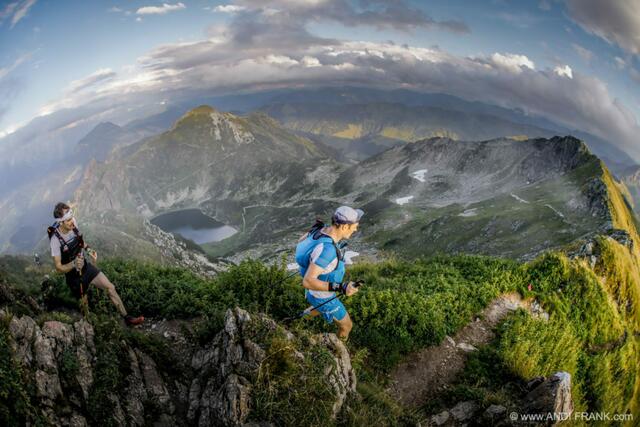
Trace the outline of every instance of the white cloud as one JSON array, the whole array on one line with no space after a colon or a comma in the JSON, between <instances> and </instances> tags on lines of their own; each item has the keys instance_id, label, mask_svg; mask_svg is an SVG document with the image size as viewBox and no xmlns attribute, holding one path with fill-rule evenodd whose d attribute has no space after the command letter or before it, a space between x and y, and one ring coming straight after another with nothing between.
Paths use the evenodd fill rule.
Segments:
<instances>
[{"instance_id":1,"label":"white cloud","mask_svg":"<svg viewBox=\"0 0 640 427\"><path fill-rule=\"evenodd\" d=\"M612 44L616 44L628 52L640 56L640 0L618 0L612 1L590 0L566 0L569 13L572 19L581 26L584 30L601 38Z\"/></svg>"},{"instance_id":2,"label":"white cloud","mask_svg":"<svg viewBox=\"0 0 640 427\"><path fill-rule=\"evenodd\" d=\"M569 65L565 65L564 67L557 66L554 68L554 72L559 76L563 76L567 77L571 79L573 78L572 71L572 70Z\"/></svg>"},{"instance_id":3,"label":"white cloud","mask_svg":"<svg viewBox=\"0 0 640 427\"><path fill-rule=\"evenodd\" d=\"M137 64L126 69L126 73L98 83L87 90L69 94L48 106L46 111L79 108L86 104L117 106L121 108L169 98L175 100L186 99L190 96L293 86L313 86L353 84L385 88L402 88L446 93L466 99L492 103L509 108L521 108L531 114L545 116L569 128L591 133L610 141L640 159L640 150L635 145L636 136L640 131L633 115L608 92L606 84L596 78L583 75L574 76L568 64L549 70L536 70L533 61L523 54L499 53L476 57L460 57L442 50L398 45L390 43L322 41L301 45L280 40L281 47L256 46L252 49L240 49L232 33L214 39L160 46L139 59Z\"/></svg>"},{"instance_id":4,"label":"white cloud","mask_svg":"<svg viewBox=\"0 0 640 427\"><path fill-rule=\"evenodd\" d=\"M502 12L496 15L496 16L503 21L517 28L523 29L527 29L539 25L541 21L546 18L540 16L531 14L526 12L514 13Z\"/></svg>"},{"instance_id":5,"label":"white cloud","mask_svg":"<svg viewBox=\"0 0 640 427\"><path fill-rule=\"evenodd\" d=\"M625 68L627 64L625 60L623 58L616 56L614 58L615 64L618 69L623 69Z\"/></svg>"},{"instance_id":6,"label":"white cloud","mask_svg":"<svg viewBox=\"0 0 640 427\"><path fill-rule=\"evenodd\" d=\"M586 48L582 46L575 43L573 43L572 46L573 48L579 56L587 62L589 62L596 56L593 52Z\"/></svg>"},{"instance_id":7,"label":"white cloud","mask_svg":"<svg viewBox=\"0 0 640 427\"><path fill-rule=\"evenodd\" d=\"M320 61L317 58L308 56L304 56L301 61L302 64L307 67L316 67L321 65Z\"/></svg>"},{"instance_id":8,"label":"white cloud","mask_svg":"<svg viewBox=\"0 0 640 427\"><path fill-rule=\"evenodd\" d=\"M181 2L175 4L169 4L165 3L161 6L147 6L137 9L136 14L140 15L151 14L165 14L169 12L185 9L187 7Z\"/></svg>"},{"instance_id":9,"label":"white cloud","mask_svg":"<svg viewBox=\"0 0 640 427\"><path fill-rule=\"evenodd\" d=\"M531 70L535 69L535 65L526 55L512 54L505 54L495 53L491 56L491 60L494 64L504 68L512 72L519 73L523 71L523 67Z\"/></svg>"},{"instance_id":10,"label":"white cloud","mask_svg":"<svg viewBox=\"0 0 640 427\"><path fill-rule=\"evenodd\" d=\"M1 120L10 109L13 101L26 86L23 76L19 73L15 72L20 66L22 64L29 60L35 51L26 53L20 56L9 65L4 67L0 68L0 118ZM8 131L4 131L5 135Z\"/></svg>"},{"instance_id":11,"label":"white cloud","mask_svg":"<svg viewBox=\"0 0 640 427\"><path fill-rule=\"evenodd\" d=\"M213 8L214 13L215 12L228 13L235 13L240 12L246 10L246 7L235 5L220 5Z\"/></svg>"},{"instance_id":12,"label":"white cloud","mask_svg":"<svg viewBox=\"0 0 640 427\"><path fill-rule=\"evenodd\" d=\"M463 21L452 19L439 21L434 19L419 8L413 7L405 0L364 0L357 2L351 2L343 0L236 0L233 6L242 6L244 12L256 14L282 22L288 21L290 25L317 21L334 21L350 27L357 26L372 26L378 28L391 28L404 31L411 31L418 28L440 30L462 34L471 32L469 28ZM353 3L359 4L360 8L355 7Z\"/></svg>"},{"instance_id":13,"label":"white cloud","mask_svg":"<svg viewBox=\"0 0 640 427\"><path fill-rule=\"evenodd\" d=\"M610 94L605 83L598 79L581 73L574 74L569 66L560 65L554 69L536 69L533 60L518 52L503 52L473 57L461 57L440 49L383 43L338 40L319 37L307 31L306 24L320 20L316 14L324 10L323 20L336 11L337 0L325 0L323 10L291 0L288 14L263 15L257 7L288 9L283 6L287 0L245 1L234 2L249 9L234 15L227 26L208 29L209 38L189 43L176 43L159 46L138 59L136 63L124 68L114 75L104 72L84 80L93 82L81 90L65 92L64 96L47 105L43 112L54 112L49 117L69 124L89 114L95 116L109 109L113 110L111 121L125 121L134 118L127 108L137 109L169 99L176 102L228 93L286 87L357 85L381 88L404 88L428 92L445 93L473 101L487 102L509 108L520 108L531 114L546 117L569 128L591 133L609 141L640 160L637 138L640 128L633 114ZM292 15L301 19L292 21ZM99 79L99 75L110 78Z\"/></svg>"},{"instance_id":14,"label":"white cloud","mask_svg":"<svg viewBox=\"0 0 640 427\"><path fill-rule=\"evenodd\" d=\"M22 55L19 57L10 65L9 66L0 68L0 80L1 80L8 75L13 71L20 65L27 60L33 55L33 51Z\"/></svg>"},{"instance_id":15,"label":"white cloud","mask_svg":"<svg viewBox=\"0 0 640 427\"><path fill-rule=\"evenodd\" d=\"M136 22L142 22L142 18L140 17L136 17Z\"/></svg>"},{"instance_id":16,"label":"white cloud","mask_svg":"<svg viewBox=\"0 0 640 427\"><path fill-rule=\"evenodd\" d=\"M0 22L4 21L4 18L11 17L11 23L10 28L12 28L21 20L26 16L29 11L35 4L38 0L19 0L14 2L8 3L0 12Z\"/></svg>"},{"instance_id":17,"label":"white cloud","mask_svg":"<svg viewBox=\"0 0 640 427\"><path fill-rule=\"evenodd\" d=\"M114 6L109 9L108 8L108 12L117 13L123 12L123 9Z\"/></svg>"},{"instance_id":18,"label":"white cloud","mask_svg":"<svg viewBox=\"0 0 640 427\"><path fill-rule=\"evenodd\" d=\"M85 90L97 84L114 78L117 74L112 70L108 68L104 69L100 69L96 71L88 76L71 82L68 86L66 90L68 92L73 93Z\"/></svg>"}]
</instances>

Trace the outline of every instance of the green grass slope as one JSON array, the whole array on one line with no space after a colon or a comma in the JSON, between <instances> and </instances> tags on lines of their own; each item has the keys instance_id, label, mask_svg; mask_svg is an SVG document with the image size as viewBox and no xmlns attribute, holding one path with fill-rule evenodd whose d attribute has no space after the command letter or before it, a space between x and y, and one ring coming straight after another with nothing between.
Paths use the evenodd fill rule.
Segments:
<instances>
[{"instance_id":1,"label":"green grass slope","mask_svg":"<svg viewBox=\"0 0 640 427\"><path fill-rule=\"evenodd\" d=\"M393 259L375 264L359 264L348 269L349 279L363 278L367 285L355 296L345 301L355 325L349 345L358 380L359 398L349 399L335 425L411 425L460 400L474 398L484 407L496 402L514 411L524 383L532 377L564 370L572 374L575 412L629 413L640 420L640 273L637 229L633 214L606 167L599 176L605 186L612 227L626 231L633 243L626 245L602 234L592 239L594 259L568 256L561 251L549 252L525 263L500 258L469 255L443 255L409 260ZM194 326L193 340L204 344L221 329L225 309L238 305L254 312L263 312L279 321L306 308L299 277L287 278L282 266L268 266L256 261L246 261L211 279L203 279L186 270L111 258L99 265L115 284L130 311L154 317L191 319ZM511 290L536 299L549 314L548 321L541 320L520 309L500 324L495 340L472 355L463 373L448 392L421 408L403 408L384 392L389 370L405 355L423 347L440 343L447 334L454 334L500 294ZM284 425L313 425L326 415L311 393L303 392L322 386L319 374L302 377L300 369L291 364L294 348L283 347L276 336L267 343L267 352L272 356L266 369L268 380L254 383L254 417ZM118 359L118 346L124 339L142 345L160 362L171 366L171 352L160 342L114 327L115 312L104 294L93 293L91 303L99 356L97 377L92 390L91 419L96 423L108 421L111 412L101 398L110 390L119 390L123 360ZM25 420L37 422L37 411L31 404L34 392L8 346L7 320L14 314L30 313L29 306L0 298L0 304L8 314L0 323L0 423L10 426ZM75 308L61 277L56 275L55 292L47 299L62 307ZM297 331L333 331L320 319L304 319L290 326ZM9 284L24 271L30 266L6 261L12 268L0 275L0 282ZM35 294L39 286L35 278L24 280L20 287ZM39 321L49 318L65 319L66 314L55 311L40 315ZM566 425L587 425L585 420L571 419ZM292 396L294 404L282 405L283 396ZM565 249L573 253L579 244L573 243Z\"/></svg>"}]
</instances>

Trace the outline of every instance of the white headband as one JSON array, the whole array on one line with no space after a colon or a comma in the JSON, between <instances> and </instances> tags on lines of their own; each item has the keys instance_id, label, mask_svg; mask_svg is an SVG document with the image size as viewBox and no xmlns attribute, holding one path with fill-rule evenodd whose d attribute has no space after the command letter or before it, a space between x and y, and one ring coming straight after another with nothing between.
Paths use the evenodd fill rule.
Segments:
<instances>
[{"instance_id":1,"label":"white headband","mask_svg":"<svg viewBox=\"0 0 640 427\"><path fill-rule=\"evenodd\" d=\"M70 209L60 218L56 219L57 223L61 223L69 219L73 218L73 213L72 209Z\"/></svg>"}]
</instances>

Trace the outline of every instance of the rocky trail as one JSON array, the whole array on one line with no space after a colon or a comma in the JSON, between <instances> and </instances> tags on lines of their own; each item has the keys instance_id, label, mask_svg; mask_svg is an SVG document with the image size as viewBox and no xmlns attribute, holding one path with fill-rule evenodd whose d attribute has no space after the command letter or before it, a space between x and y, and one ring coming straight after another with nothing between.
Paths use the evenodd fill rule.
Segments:
<instances>
[{"instance_id":1,"label":"rocky trail","mask_svg":"<svg viewBox=\"0 0 640 427\"><path fill-rule=\"evenodd\" d=\"M509 314L519 308L527 309L535 316L545 318L549 316L541 310L539 305L529 299L524 299L516 292L501 295L490 303L481 313L452 337L447 336L440 345L428 347L410 355L394 369L391 375L391 381L390 394L404 404L410 406L419 406L446 389L454 380L464 367L468 354L476 350L479 346L489 343L495 336L493 331L498 324L502 320Z\"/></svg>"}]
</instances>

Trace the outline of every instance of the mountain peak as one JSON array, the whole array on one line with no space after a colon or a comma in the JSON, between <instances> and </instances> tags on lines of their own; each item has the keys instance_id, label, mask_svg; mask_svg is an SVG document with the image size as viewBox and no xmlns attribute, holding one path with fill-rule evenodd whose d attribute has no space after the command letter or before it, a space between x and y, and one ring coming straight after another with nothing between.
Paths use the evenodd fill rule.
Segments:
<instances>
[{"instance_id":1,"label":"mountain peak","mask_svg":"<svg viewBox=\"0 0 640 427\"><path fill-rule=\"evenodd\" d=\"M190 110L180 117L175 123L173 127L174 129L178 127L186 124L190 124L201 121L204 118L211 117L211 119L215 121L217 117L221 117L226 115L233 116L232 114L228 113L223 113L208 105L201 105Z\"/></svg>"},{"instance_id":2,"label":"mountain peak","mask_svg":"<svg viewBox=\"0 0 640 427\"><path fill-rule=\"evenodd\" d=\"M102 122L97 125L86 135L78 143L79 146L92 145L92 144L101 143L105 140L112 140L117 138L126 132L119 126L111 122Z\"/></svg>"},{"instance_id":3,"label":"mountain peak","mask_svg":"<svg viewBox=\"0 0 640 427\"><path fill-rule=\"evenodd\" d=\"M121 127L111 122L107 121L108 122L102 122L97 125L94 129L94 130L98 130L117 129L122 129Z\"/></svg>"},{"instance_id":4,"label":"mountain peak","mask_svg":"<svg viewBox=\"0 0 640 427\"><path fill-rule=\"evenodd\" d=\"M204 104L203 104L189 111L187 114L208 114L213 113L218 111L213 107L205 104Z\"/></svg>"}]
</instances>

